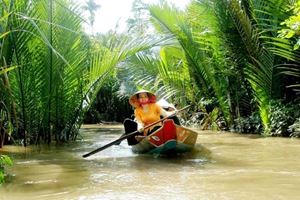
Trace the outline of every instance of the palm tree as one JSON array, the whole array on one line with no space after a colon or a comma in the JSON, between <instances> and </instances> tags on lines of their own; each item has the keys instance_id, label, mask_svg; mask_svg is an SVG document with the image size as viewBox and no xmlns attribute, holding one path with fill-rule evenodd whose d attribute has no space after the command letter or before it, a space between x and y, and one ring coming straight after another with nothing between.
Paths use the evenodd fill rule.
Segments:
<instances>
[{"instance_id":1,"label":"palm tree","mask_svg":"<svg viewBox=\"0 0 300 200\"><path fill-rule=\"evenodd\" d=\"M82 26L83 21L80 15L80 6L65 0L53 1L42 0L30 1L15 1L10 0L8 6L1 7L10 14L5 24L8 24L3 35L1 58L5 58L9 67L19 66L7 75L11 85L11 91L17 106L18 113L15 120L19 122L21 131L16 131L13 137L23 139L24 144L41 142L50 143L53 139L60 142L76 138L80 126L82 122L82 117L94 100L98 92L107 79L115 74L115 67L121 62L138 52L155 46L157 41L134 40L127 37L119 38L114 35L109 35L100 43L84 34Z\"/></svg>"},{"instance_id":2,"label":"palm tree","mask_svg":"<svg viewBox=\"0 0 300 200\"><path fill-rule=\"evenodd\" d=\"M199 89L195 92L199 91L201 96L208 98L216 97L218 99L218 103L228 124L232 122L231 118L229 105L226 100L226 96L228 85L228 81L219 72L222 68L223 57L222 52L218 50L215 45L219 45L220 41L211 31L207 29L206 25L208 21L204 21L207 20L214 21L214 18L202 18L206 20L200 21L197 13L203 13L202 8L195 4L194 4L192 9L186 15L176 9L165 4L158 6L149 6L150 13L153 19L155 27L162 33L169 35L177 41L176 45L182 49L184 53L181 58L181 62L188 67L191 78L192 76ZM208 10L207 17L211 14ZM194 17L189 18L190 15ZM191 19L196 19L192 21Z\"/></svg>"},{"instance_id":3,"label":"palm tree","mask_svg":"<svg viewBox=\"0 0 300 200\"><path fill-rule=\"evenodd\" d=\"M85 5L81 7L84 9L84 10L89 12L89 16L88 18L90 22L90 24L92 31L92 36L93 34L94 25L95 17L95 13L99 8L100 10L101 6L97 4L96 4L94 0L89 0L87 1L86 1Z\"/></svg>"},{"instance_id":4,"label":"palm tree","mask_svg":"<svg viewBox=\"0 0 300 200\"><path fill-rule=\"evenodd\" d=\"M264 126L264 135L270 135L269 122L270 113L269 110L270 99L283 98L285 91L281 88L285 86L284 77L278 76L275 67L281 65L285 60L277 56L275 51L284 55L292 55L287 53L288 49L286 43L280 45L287 48L274 48L274 44L280 40L274 39L277 35L277 32L280 28L280 24L287 15L287 13L284 9L289 5L287 1L279 0L273 0L263 1L259 0L251 1L241 1L235 0L225 1L208 1L199 0L193 2L188 8L186 16L175 9L165 4L158 6L150 6L149 9L155 26L160 33L167 34L178 42L177 45L182 48L185 56L182 59L182 63L186 63L190 70L190 76L194 78L196 84L201 92L201 96L212 97L216 97L221 110L229 125L233 117L238 117L251 114L258 107L261 119ZM292 69L289 65L289 70L284 73L290 73ZM250 102L256 102L254 105ZM297 75L294 70L294 75Z\"/></svg>"},{"instance_id":5,"label":"palm tree","mask_svg":"<svg viewBox=\"0 0 300 200\"><path fill-rule=\"evenodd\" d=\"M244 60L243 72L245 72L246 78L250 82L254 97L254 98L258 105L261 118L264 125L265 133L264 131L265 136L270 134L269 123L269 117L270 115L269 108L270 99L283 98L283 93L281 88L284 88L284 82L282 82L284 77L278 76L275 67L286 61L273 54L271 42L277 35L277 32L280 28L280 23L287 15L287 14L284 8L287 8L289 2L282 0L277 0L259 1L261 0L250 1L246 4L241 4L239 0L223 1L218 1L229 13L238 35L235 39L235 41L240 40L240 43L245 51L241 51L240 48L232 48L233 52ZM232 37L230 34L226 34L228 38Z\"/></svg>"}]
</instances>

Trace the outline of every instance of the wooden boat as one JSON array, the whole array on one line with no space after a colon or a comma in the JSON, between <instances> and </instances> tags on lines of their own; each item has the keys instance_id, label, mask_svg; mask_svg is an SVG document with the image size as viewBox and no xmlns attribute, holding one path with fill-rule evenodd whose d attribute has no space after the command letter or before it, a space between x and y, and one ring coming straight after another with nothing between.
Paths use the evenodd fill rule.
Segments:
<instances>
[{"instance_id":1,"label":"wooden boat","mask_svg":"<svg viewBox=\"0 0 300 200\"><path fill-rule=\"evenodd\" d=\"M145 138L138 144L132 146L132 151L136 153L164 154L170 154L183 153L188 152L192 150L196 142L197 138L197 132L187 128L177 125L172 119L168 119L163 122L163 126L158 129L154 132Z\"/></svg>"}]
</instances>

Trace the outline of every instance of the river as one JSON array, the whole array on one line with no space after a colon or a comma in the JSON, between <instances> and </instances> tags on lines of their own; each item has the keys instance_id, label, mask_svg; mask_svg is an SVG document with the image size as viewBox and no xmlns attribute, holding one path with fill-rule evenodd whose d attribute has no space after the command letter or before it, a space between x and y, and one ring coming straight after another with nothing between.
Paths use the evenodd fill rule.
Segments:
<instances>
[{"instance_id":1,"label":"river","mask_svg":"<svg viewBox=\"0 0 300 200\"><path fill-rule=\"evenodd\" d=\"M281 138L265 138L254 135L244 135L220 132L199 131L197 144L194 152L176 157L158 157L151 155L137 155L132 153L125 140L118 146L113 146L84 159L82 155L116 139L122 134L123 130L122 126L84 126L80 131L83 140L59 146L34 146L28 147L4 146L0 153L10 155L15 164L7 169L10 174L9 182L0 187L0 200L57 200L61 199L68 200L117 200L121 199L150 200L156 199L165 200L262 200L270 199L275 200L295 200L300 198L300 156L299 139Z\"/></svg>"}]
</instances>

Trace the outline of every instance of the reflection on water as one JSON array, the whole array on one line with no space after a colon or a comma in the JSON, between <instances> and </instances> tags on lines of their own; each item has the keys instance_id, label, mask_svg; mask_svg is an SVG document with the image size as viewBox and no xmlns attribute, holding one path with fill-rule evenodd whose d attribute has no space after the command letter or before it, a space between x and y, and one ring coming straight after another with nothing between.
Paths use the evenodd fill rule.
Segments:
<instances>
[{"instance_id":1,"label":"reflection on water","mask_svg":"<svg viewBox=\"0 0 300 200\"><path fill-rule=\"evenodd\" d=\"M100 128L87 126L80 131L85 140L57 147L53 146L46 146L25 148L5 146L3 152L12 156L14 160L14 166L8 170L12 175L10 182L0 187L0 200L67 199L89 200L94 199L152 199L172 199L194 200L205 199L209 200L272 199L297 199L300 194L298 188L300 180L299 140L283 138L262 138L251 135L238 135L225 133L199 132L196 148L193 152L176 157L157 157L150 155L137 155L132 153L124 140L120 145L111 147L84 159L82 155L110 142L118 138L123 133L123 128L115 126Z\"/></svg>"}]
</instances>

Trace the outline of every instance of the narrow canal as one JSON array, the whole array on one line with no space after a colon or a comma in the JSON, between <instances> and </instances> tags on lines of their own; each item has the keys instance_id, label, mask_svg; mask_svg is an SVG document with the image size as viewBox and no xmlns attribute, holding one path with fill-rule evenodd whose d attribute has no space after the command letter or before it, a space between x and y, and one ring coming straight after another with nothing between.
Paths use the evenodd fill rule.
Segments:
<instances>
[{"instance_id":1,"label":"narrow canal","mask_svg":"<svg viewBox=\"0 0 300 200\"><path fill-rule=\"evenodd\" d=\"M61 199L68 200L116 200L122 199L151 200L155 199L166 200L261 200L271 199L275 200L298 199L300 195L299 187L300 183L300 140L287 138L264 138L253 135L240 135L229 133L206 132L200 131L195 151L179 157L156 157L149 155L137 155L132 153L125 140L118 146L114 146L84 159L82 155L116 139L122 134L123 130L122 126L85 126L79 131L84 140L61 146L53 146L29 147L25 148L19 147L5 146L0 153L10 155L14 161L14 166L8 169L11 176L9 182L0 187L0 200L57 200Z\"/></svg>"}]
</instances>

